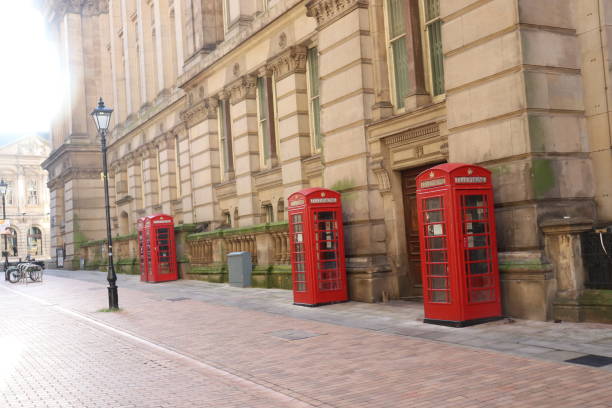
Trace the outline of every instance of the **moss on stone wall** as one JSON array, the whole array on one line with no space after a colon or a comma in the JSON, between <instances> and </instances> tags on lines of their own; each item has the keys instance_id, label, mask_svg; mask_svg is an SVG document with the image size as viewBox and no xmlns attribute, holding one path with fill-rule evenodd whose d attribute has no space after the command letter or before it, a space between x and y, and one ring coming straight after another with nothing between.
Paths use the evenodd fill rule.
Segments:
<instances>
[{"instance_id":1,"label":"moss on stone wall","mask_svg":"<svg viewBox=\"0 0 612 408\"><path fill-rule=\"evenodd\" d=\"M288 228L288 223L284 220L283 222L269 223L255 225L246 227L216 230L214 231L190 234L187 236L187 240L212 239L232 236L239 235L268 232L272 231L281 230Z\"/></svg>"},{"instance_id":2,"label":"moss on stone wall","mask_svg":"<svg viewBox=\"0 0 612 408\"><path fill-rule=\"evenodd\" d=\"M535 198L544 198L556 185L556 179L552 161L548 159L532 159L532 169L531 173L533 190Z\"/></svg>"}]
</instances>

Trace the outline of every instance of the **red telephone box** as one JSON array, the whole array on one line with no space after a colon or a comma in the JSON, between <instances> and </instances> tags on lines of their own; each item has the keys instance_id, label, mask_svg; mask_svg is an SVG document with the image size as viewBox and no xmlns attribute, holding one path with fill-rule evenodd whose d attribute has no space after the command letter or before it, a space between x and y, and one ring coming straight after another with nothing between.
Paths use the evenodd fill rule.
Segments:
<instances>
[{"instance_id":1,"label":"red telephone box","mask_svg":"<svg viewBox=\"0 0 612 408\"><path fill-rule=\"evenodd\" d=\"M294 304L311 306L348 301L345 264L341 198L340 194L332 190L320 188L308 188L292 194L288 200L288 207L292 272L294 297Z\"/></svg>"},{"instance_id":2,"label":"red telephone box","mask_svg":"<svg viewBox=\"0 0 612 408\"><path fill-rule=\"evenodd\" d=\"M137 223L140 261L141 281L148 282L160 282L174 280L178 279L174 233L174 222L171 216L163 214L157 214L138 219Z\"/></svg>"},{"instance_id":3,"label":"red telephone box","mask_svg":"<svg viewBox=\"0 0 612 408\"><path fill-rule=\"evenodd\" d=\"M490 171L478 166L464 164L449 163L436 166L417 175L417 203L421 257L425 322L460 327L501 319L500 291L493 195Z\"/></svg>"}]
</instances>

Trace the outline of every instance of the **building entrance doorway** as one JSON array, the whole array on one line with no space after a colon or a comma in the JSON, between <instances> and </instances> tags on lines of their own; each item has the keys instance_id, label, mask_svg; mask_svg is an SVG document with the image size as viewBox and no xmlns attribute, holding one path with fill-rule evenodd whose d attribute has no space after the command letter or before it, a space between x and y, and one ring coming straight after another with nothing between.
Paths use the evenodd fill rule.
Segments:
<instances>
[{"instance_id":1,"label":"building entrance doorway","mask_svg":"<svg viewBox=\"0 0 612 408\"><path fill-rule=\"evenodd\" d=\"M406 170L401 173L402 183L402 189L404 212L404 220L406 236L408 264L407 278L409 286L409 297L418 297L422 296L421 261L418 223L418 219L416 195L416 176L422 172L440 163L434 163L423 166Z\"/></svg>"}]
</instances>

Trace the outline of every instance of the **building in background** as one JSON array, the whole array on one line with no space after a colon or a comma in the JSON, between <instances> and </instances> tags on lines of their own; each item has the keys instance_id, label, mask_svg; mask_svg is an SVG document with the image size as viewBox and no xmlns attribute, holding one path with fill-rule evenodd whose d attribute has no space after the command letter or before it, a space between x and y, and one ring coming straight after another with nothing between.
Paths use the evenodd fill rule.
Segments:
<instances>
[{"instance_id":1,"label":"building in background","mask_svg":"<svg viewBox=\"0 0 612 408\"><path fill-rule=\"evenodd\" d=\"M47 187L47 172L41 168L41 164L49 155L51 149L48 140L37 135L11 137L11 142L0 146L0 179L5 181L8 185L5 201L6 207L6 218L10 222L8 242L9 261L24 259L29 255L37 259L45 259L50 257L50 222L49 191ZM0 248L4 251L4 238L0 236ZM7 141L7 136L2 138Z\"/></svg>"},{"instance_id":2,"label":"building in background","mask_svg":"<svg viewBox=\"0 0 612 408\"><path fill-rule=\"evenodd\" d=\"M70 76L70 97L52 129L52 154L43 165L49 172L53 223L52 247L65 247L68 261L99 256L89 243L104 237L103 200L99 143L89 113L100 96L115 110L110 143L112 213L115 231L128 242L119 257L128 260L135 256L133 235L137 218L159 212L170 213L188 235L179 250L186 277L223 281L226 251L251 250L256 265L254 272L266 282L283 282L289 269L285 216L286 196L305 187L329 187L343 193L347 264L351 299L373 302L386 298L412 298L422 295L414 177L426 168L446 161L481 164L493 172L505 314L535 319L599 319L596 309L610 316L612 297L597 296L599 309L588 306L594 288L612 288L612 274L606 266L600 279L585 269L584 250L594 225L612 224L610 100L610 37L604 28L612 22L610 4L602 1L528 0L40 0ZM449 281L442 276L435 283L444 287Z\"/></svg>"}]
</instances>

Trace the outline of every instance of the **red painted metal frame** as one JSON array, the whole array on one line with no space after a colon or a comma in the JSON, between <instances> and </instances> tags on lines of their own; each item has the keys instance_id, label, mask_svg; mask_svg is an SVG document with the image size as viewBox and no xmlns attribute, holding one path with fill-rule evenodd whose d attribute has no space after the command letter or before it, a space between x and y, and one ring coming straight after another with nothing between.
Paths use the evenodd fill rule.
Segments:
<instances>
[{"instance_id":1,"label":"red painted metal frame","mask_svg":"<svg viewBox=\"0 0 612 408\"><path fill-rule=\"evenodd\" d=\"M148 269L148 265L147 258L145 255L145 250L147 242L145 239L145 218L140 218L137 222L137 236L139 248L140 277L140 280L144 282L147 281Z\"/></svg>"},{"instance_id":2,"label":"red painted metal frame","mask_svg":"<svg viewBox=\"0 0 612 408\"><path fill-rule=\"evenodd\" d=\"M176 252L174 228L174 221L171 216L164 214L156 214L150 216L144 217L138 220L138 227L142 226L142 233L139 232L138 236L139 240L140 256L145 258L140 260L141 270L141 280L148 282L161 282L174 280L178 280L178 271L176 259Z\"/></svg>"},{"instance_id":3,"label":"red painted metal frame","mask_svg":"<svg viewBox=\"0 0 612 408\"><path fill-rule=\"evenodd\" d=\"M464 164L452 164L448 163L431 168L417 176L417 205L421 251L425 321L456 326L461 326L499 318L501 313L500 287L493 196L490 172L482 167ZM437 198L443 199L440 211L444 219L440 223L434 219L436 210L425 208L427 200ZM446 262L434 262L432 254L440 249L431 247L432 243L438 246L445 241ZM441 287L443 275L430 273L435 270L438 274L443 268L438 266L446 264L447 290ZM467 196L474 200L478 197L483 197L484 201L473 206L465 206ZM472 260L468 257L485 254L485 259ZM442 293L448 293L449 297L445 303ZM433 231L436 235L427 235L427 231ZM482 273L483 265L486 265L486 272ZM484 227L485 232L476 230Z\"/></svg>"},{"instance_id":4,"label":"red painted metal frame","mask_svg":"<svg viewBox=\"0 0 612 408\"><path fill-rule=\"evenodd\" d=\"M346 274L341 197L336 191L320 188L309 188L293 194L288 198L289 233L294 297L294 304L311 306L348 301ZM331 219L318 219L322 212L334 217ZM335 253L335 259L323 259L324 253L328 256ZM336 268L326 268L334 263ZM318 228L323 224L326 228L322 229Z\"/></svg>"}]
</instances>

